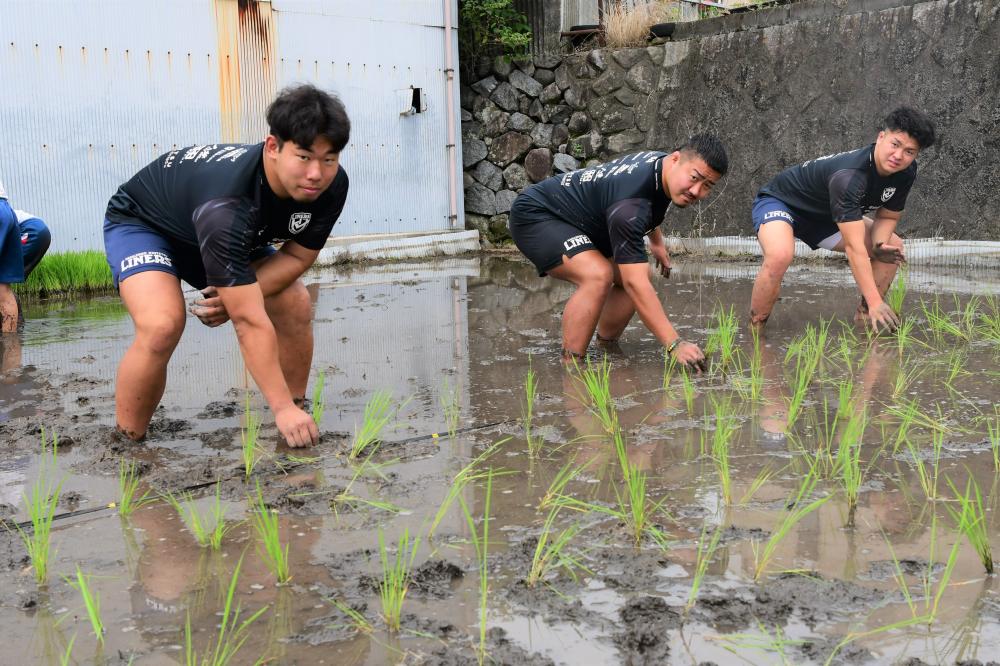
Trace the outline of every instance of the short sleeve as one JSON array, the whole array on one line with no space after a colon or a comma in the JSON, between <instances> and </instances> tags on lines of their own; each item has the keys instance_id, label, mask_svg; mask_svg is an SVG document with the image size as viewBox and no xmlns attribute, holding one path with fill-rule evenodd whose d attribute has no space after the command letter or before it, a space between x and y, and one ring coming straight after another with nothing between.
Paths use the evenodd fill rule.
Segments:
<instances>
[{"instance_id":1,"label":"short sleeve","mask_svg":"<svg viewBox=\"0 0 1000 666\"><path fill-rule=\"evenodd\" d=\"M632 198L619 201L609 207L606 212L614 262L620 264L646 263L647 259L644 237L650 230L650 222L652 213L650 201L645 198Z\"/></svg>"},{"instance_id":2,"label":"short sleeve","mask_svg":"<svg viewBox=\"0 0 1000 666\"><path fill-rule=\"evenodd\" d=\"M194 210L192 216L208 286L225 287L238 286L256 283L256 276L250 264L250 253L254 246L255 236L251 223L253 219L252 204L248 199L241 197L227 197L208 201Z\"/></svg>"},{"instance_id":3,"label":"short sleeve","mask_svg":"<svg viewBox=\"0 0 1000 666\"><path fill-rule=\"evenodd\" d=\"M837 223L857 221L863 218L866 181L864 173L851 169L846 169L835 172L829 182L830 211L833 222Z\"/></svg>"},{"instance_id":4,"label":"short sleeve","mask_svg":"<svg viewBox=\"0 0 1000 666\"><path fill-rule=\"evenodd\" d=\"M882 206L888 210L896 212L904 211L907 197L916 177L915 170L909 177L895 187L894 190Z\"/></svg>"}]
</instances>

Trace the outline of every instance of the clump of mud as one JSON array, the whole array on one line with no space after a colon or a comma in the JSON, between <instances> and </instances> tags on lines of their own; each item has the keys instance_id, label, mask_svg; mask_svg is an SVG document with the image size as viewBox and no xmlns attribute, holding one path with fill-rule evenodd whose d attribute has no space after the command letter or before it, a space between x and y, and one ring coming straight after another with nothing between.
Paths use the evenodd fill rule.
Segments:
<instances>
[{"instance_id":1,"label":"clump of mud","mask_svg":"<svg viewBox=\"0 0 1000 666\"><path fill-rule=\"evenodd\" d=\"M649 665L669 663L669 632L680 627L683 621L679 613L667 605L666 601L659 597L651 596L643 596L631 600L622 607L619 613L624 629L614 636L614 642L619 647L624 663L631 665Z\"/></svg>"}]
</instances>

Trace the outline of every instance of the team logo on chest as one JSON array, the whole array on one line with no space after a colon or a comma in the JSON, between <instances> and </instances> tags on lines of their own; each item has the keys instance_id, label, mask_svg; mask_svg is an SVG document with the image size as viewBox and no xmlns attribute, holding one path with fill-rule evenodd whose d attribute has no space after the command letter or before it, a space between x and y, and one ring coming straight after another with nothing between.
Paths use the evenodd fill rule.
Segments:
<instances>
[{"instance_id":1,"label":"team logo on chest","mask_svg":"<svg viewBox=\"0 0 1000 666\"><path fill-rule=\"evenodd\" d=\"M291 215L288 228L290 233L294 234L298 233L307 227L311 220L311 213L305 212L298 212Z\"/></svg>"},{"instance_id":2,"label":"team logo on chest","mask_svg":"<svg viewBox=\"0 0 1000 666\"><path fill-rule=\"evenodd\" d=\"M881 202L887 202L894 194L897 188L893 187L888 187L883 190L881 197Z\"/></svg>"}]
</instances>

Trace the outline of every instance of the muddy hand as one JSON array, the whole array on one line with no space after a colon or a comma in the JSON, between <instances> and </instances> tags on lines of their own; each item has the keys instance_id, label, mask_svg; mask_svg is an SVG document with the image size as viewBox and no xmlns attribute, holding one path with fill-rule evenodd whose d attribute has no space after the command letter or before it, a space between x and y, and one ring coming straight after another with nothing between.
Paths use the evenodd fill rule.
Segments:
<instances>
[{"instance_id":1,"label":"muddy hand","mask_svg":"<svg viewBox=\"0 0 1000 666\"><path fill-rule=\"evenodd\" d=\"M883 302L877 307L869 311L870 321L876 333L880 333L884 329L885 332L893 332L898 328L900 321L898 316L887 303Z\"/></svg>"},{"instance_id":2,"label":"muddy hand","mask_svg":"<svg viewBox=\"0 0 1000 666\"><path fill-rule=\"evenodd\" d=\"M655 260L655 264L659 269L662 276L669 279L672 267L669 256L665 250L661 251L654 250L651 251Z\"/></svg>"},{"instance_id":3,"label":"muddy hand","mask_svg":"<svg viewBox=\"0 0 1000 666\"><path fill-rule=\"evenodd\" d=\"M876 243L873 249L875 259L883 263L900 265L905 262L905 257L902 246L891 245L884 243Z\"/></svg>"},{"instance_id":4,"label":"muddy hand","mask_svg":"<svg viewBox=\"0 0 1000 666\"><path fill-rule=\"evenodd\" d=\"M693 371L699 374L707 370L707 366L705 356L698 346L689 342L683 341L677 345L671 356L678 362L684 365L689 371Z\"/></svg>"},{"instance_id":5,"label":"muddy hand","mask_svg":"<svg viewBox=\"0 0 1000 666\"><path fill-rule=\"evenodd\" d=\"M211 327L219 326L229 320L229 316L215 287L210 286L201 291L203 298L194 300L189 307L189 312L198 318L205 325Z\"/></svg>"},{"instance_id":6,"label":"muddy hand","mask_svg":"<svg viewBox=\"0 0 1000 666\"><path fill-rule=\"evenodd\" d=\"M275 420L278 430L285 439L288 445L293 448L304 447L318 442L319 434L316 424L312 417L297 406L292 405L282 409L275 414Z\"/></svg>"}]
</instances>

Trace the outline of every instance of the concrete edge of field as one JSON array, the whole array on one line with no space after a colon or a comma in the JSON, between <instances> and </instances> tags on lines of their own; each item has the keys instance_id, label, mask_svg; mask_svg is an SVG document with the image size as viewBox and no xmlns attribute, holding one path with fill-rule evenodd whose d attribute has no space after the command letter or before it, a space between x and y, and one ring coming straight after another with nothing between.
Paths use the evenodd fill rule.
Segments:
<instances>
[{"instance_id":1,"label":"concrete edge of field","mask_svg":"<svg viewBox=\"0 0 1000 666\"><path fill-rule=\"evenodd\" d=\"M348 236L331 238L320 252L315 264L319 266L368 261L396 260L440 256L452 256L480 251L479 232L475 230L459 230L434 233L406 234L388 234L373 236Z\"/></svg>"}]
</instances>

